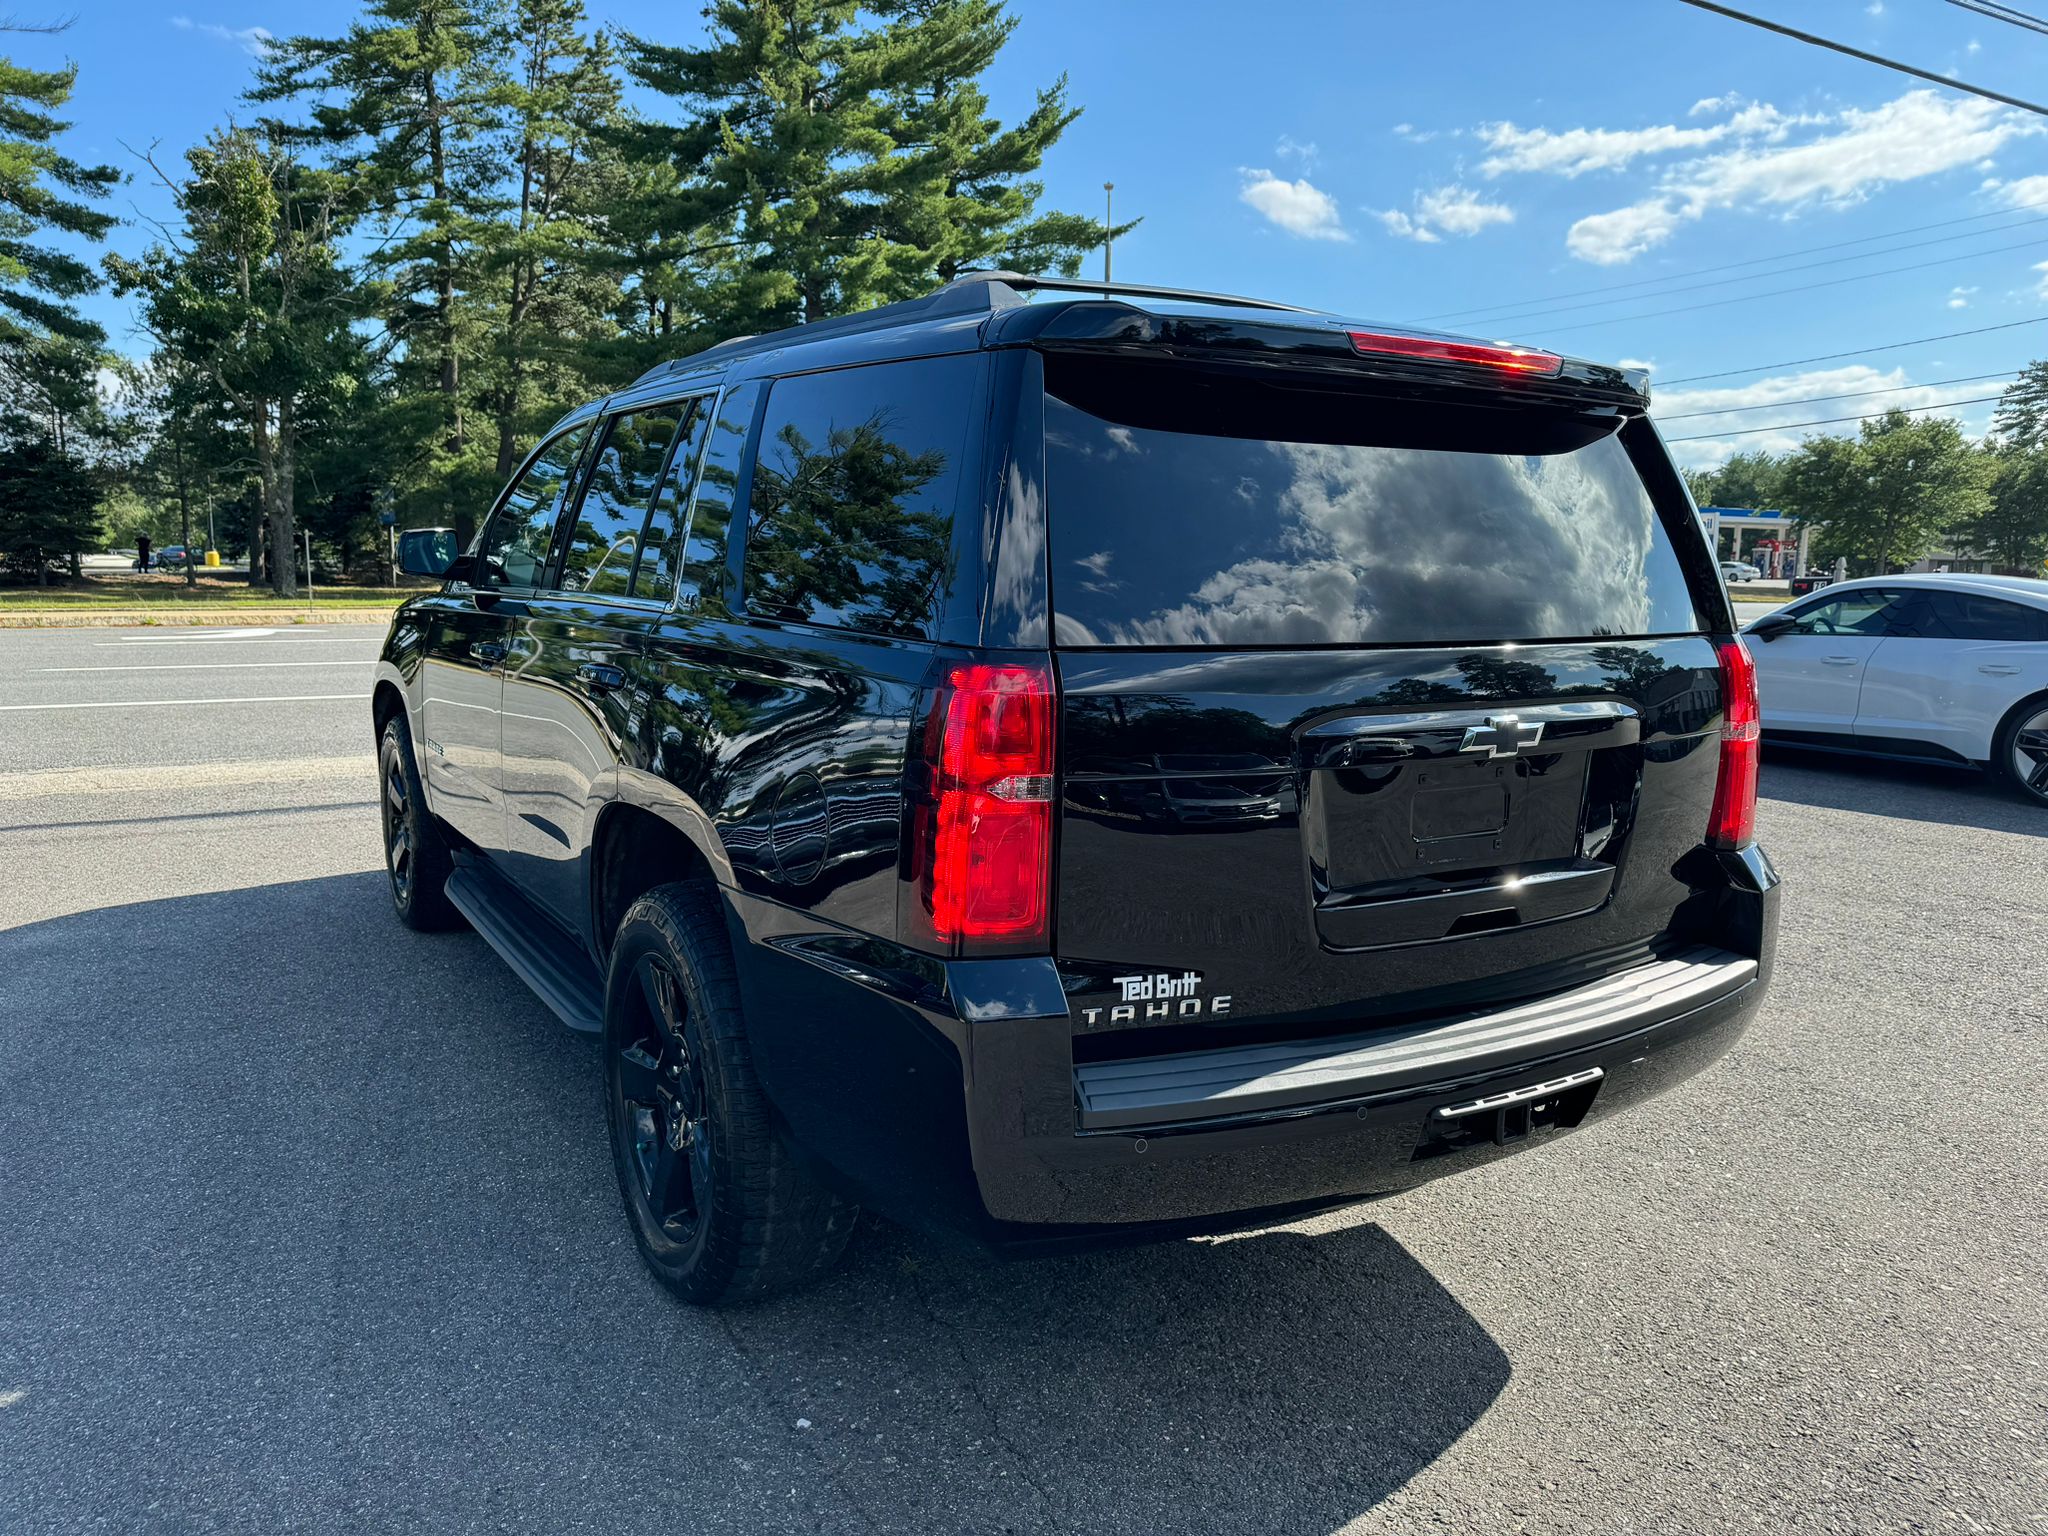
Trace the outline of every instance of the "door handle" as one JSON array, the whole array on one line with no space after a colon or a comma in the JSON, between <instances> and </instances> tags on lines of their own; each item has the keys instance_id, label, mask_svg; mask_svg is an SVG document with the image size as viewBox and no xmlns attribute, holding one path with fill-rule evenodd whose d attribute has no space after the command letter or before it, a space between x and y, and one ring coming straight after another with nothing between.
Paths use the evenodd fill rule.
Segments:
<instances>
[{"instance_id":1,"label":"door handle","mask_svg":"<svg viewBox=\"0 0 2048 1536\"><path fill-rule=\"evenodd\" d=\"M577 675L585 684L598 691L607 691L621 687L626 679L623 669L610 665L586 662L578 666Z\"/></svg>"},{"instance_id":2,"label":"door handle","mask_svg":"<svg viewBox=\"0 0 2048 1536\"><path fill-rule=\"evenodd\" d=\"M1832 666L1855 666L1860 659L1853 656L1827 656L1823 658L1825 664Z\"/></svg>"},{"instance_id":3,"label":"door handle","mask_svg":"<svg viewBox=\"0 0 2048 1536\"><path fill-rule=\"evenodd\" d=\"M2019 669L2013 665L1987 663L1979 666L1978 670L1982 673L1987 675L2003 677L2016 675Z\"/></svg>"},{"instance_id":4,"label":"door handle","mask_svg":"<svg viewBox=\"0 0 2048 1536\"><path fill-rule=\"evenodd\" d=\"M469 653L472 658L481 662L487 669L496 665L504 660L508 649L505 644L496 642L475 642L470 645Z\"/></svg>"}]
</instances>

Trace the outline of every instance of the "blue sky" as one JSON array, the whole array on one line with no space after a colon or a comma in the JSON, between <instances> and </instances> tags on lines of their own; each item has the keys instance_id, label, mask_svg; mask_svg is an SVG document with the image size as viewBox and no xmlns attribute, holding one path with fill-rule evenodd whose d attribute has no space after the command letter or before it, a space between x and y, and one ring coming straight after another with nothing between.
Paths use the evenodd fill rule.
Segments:
<instances>
[{"instance_id":1,"label":"blue sky","mask_svg":"<svg viewBox=\"0 0 2048 1536\"><path fill-rule=\"evenodd\" d=\"M1146 220L1115 252L1124 279L1257 293L1377 319L1421 320L1654 367L1657 413L1672 439L1743 427L1769 430L1675 445L1687 463L1710 463L1738 447L1788 448L1802 433L1784 424L1995 394L2006 372L2048 352L2048 323L1793 367L1756 366L2048 316L2048 121L1662 0L1467 0L1458 5L1013 0L1023 22L990 82L999 114L1013 118L1062 71L1084 112L1044 173L1051 204L1096 213L1104 180L1115 180L1117 213ZM70 152L136 169L113 245L138 250L166 204L130 152L155 144L170 159L234 111L265 34L339 30L356 8L330 0L52 0L77 21L62 37L4 39L23 64L79 63ZM1932 0L1757 0L1748 9L2027 99L2047 94L2048 37ZM696 6L663 0L589 0L593 18L673 41L701 30ZM124 305L107 295L94 303L118 345L139 351ZM1954 412L1980 431L1989 405Z\"/></svg>"}]
</instances>

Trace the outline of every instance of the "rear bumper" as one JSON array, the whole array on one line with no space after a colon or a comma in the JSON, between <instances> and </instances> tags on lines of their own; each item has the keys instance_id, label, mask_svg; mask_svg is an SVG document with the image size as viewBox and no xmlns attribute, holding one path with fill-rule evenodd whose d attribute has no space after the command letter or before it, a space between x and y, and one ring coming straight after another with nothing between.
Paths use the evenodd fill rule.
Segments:
<instances>
[{"instance_id":1,"label":"rear bumper","mask_svg":"<svg viewBox=\"0 0 2048 1536\"><path fill-rule=\"evenodd\" d=\"M924 979L819 960L815 921L741 902L751 1029L783 1030L798 1013L831 1021L798 1040L762 1039L754 1056L794 1136L861 1199L901 1221L960 1232L1000 1249L1083 1245L1185 1230L1214 1230L1398 1192L1542 1143L1659 1095L1721 1058L1755 1017L1768 983L1775 937L1776 875L1759 852L1718 856L1712 920L1700 943L1656 963L1532 1005L1304 1046L1274 1045L1077 1068L1065 1001L1050 961L991 961L939 965ZM1527 1117L1476 1109L1453 1118L1440 1113L1500 1098L1541 1107L1552 1126L1517 1135ZM1517 1098L1560 1081L1568 1088Z\"/></svg>"}]
</instances>

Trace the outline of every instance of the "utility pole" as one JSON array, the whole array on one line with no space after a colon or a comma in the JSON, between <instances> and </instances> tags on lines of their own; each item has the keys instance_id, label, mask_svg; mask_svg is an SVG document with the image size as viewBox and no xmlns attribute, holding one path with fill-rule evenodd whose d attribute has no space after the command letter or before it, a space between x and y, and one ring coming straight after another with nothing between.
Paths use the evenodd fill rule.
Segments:
<instances>
[{"instance_id":1,"label":"utility pole","mask_svg":"<svg viewBox=\"0 0 2048 1536\"><path fill-rule=\"evenodd\" d=\"M1104 227L1105 265L1104 278L1107 297L1112 277L1113 210L1113 182L1105 181L1103 188L1105 192L1105 223Z\"/></svg>"}]
</instances>

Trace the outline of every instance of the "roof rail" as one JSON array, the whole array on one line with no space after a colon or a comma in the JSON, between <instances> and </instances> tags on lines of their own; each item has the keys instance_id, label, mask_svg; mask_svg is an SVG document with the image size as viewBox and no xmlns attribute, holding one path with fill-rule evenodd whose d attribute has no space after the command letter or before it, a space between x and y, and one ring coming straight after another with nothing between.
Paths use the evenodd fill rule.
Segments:
<instances>
[{"instance_id":1,"label":"roof rail","mask_svg":"<svg viewBox=\"0 0 2048 1536\"><path fill-rule=\"evenodd\" d=\"M990 311L1023 302L1015 293L1001 291L999 284L953 282L921 297L756 335L731 337L699 352L654 366L637 383L694 367L705 361L727 361L738 356L801 342L886 329L950 315Z\"/></svg>"},{"instance_id":2,"label":"roof rail","mask_svg":"<svg viewBox=\"0 0 2048 1536\"><path fill-rule=\"evenodd\" d=\"M979 284L1000 284L1020 292L1030 290L1082 294L1098 294L1106 298L1114 295L1182 301L1300 313L1324 313L1309 308L1243 296L1187 289L1115 282L1094 282L1083 279L1028 275L1002 270L965 272L939 292Z\"/></svg>"}]
</instances>

